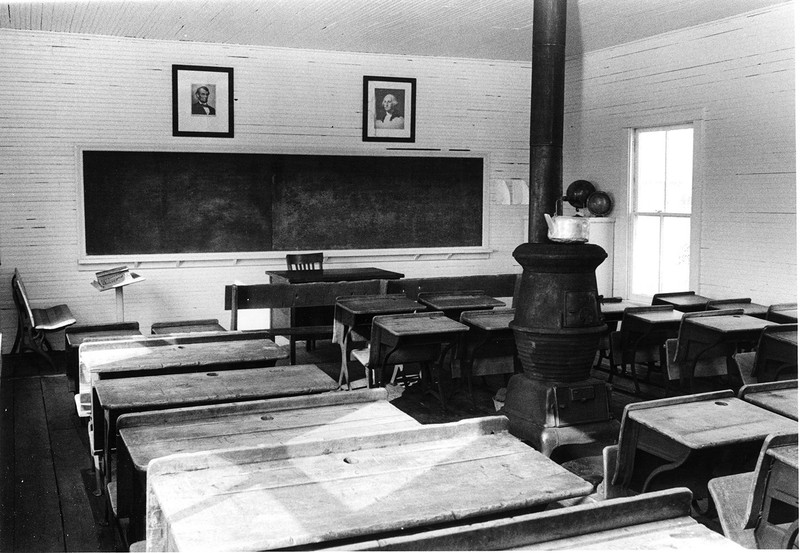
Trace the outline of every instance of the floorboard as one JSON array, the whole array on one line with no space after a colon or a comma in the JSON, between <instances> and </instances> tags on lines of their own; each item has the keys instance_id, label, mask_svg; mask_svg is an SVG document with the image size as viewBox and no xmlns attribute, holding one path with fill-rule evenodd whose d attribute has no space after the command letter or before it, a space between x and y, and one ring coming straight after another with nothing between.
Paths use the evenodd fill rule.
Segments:
<instances>
[{"instance_id":1,"label":"floorboard","mask_svg":"<svg viewBox=\"0 0 800 553\"><path fill-rule=\"evenodd\" d=\"M16 508L15 495L15 458L14 407L13 380L0 378L0 551L14 551L15 517Z\"/></svg>"},{"instance_id":2,"label":"floorboard","mask_svg":"<svg viewBox=\"0 0 800 553\"><path fill-rule=\"evenodd\" d=\"M14 405L15 465L15 518L14 551L64 551L63 525L53 463L52 448L46 422L46 416L40 377L22 377L13 380Z\"/></svg>"}]
</instances>

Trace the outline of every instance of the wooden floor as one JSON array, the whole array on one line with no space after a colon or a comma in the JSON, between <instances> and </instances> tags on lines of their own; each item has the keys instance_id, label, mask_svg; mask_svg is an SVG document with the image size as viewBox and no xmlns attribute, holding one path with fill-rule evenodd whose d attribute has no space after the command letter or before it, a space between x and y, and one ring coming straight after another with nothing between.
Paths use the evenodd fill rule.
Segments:
<instances>
[{"instance_id":1,"label":"wooden floor","mask_svg":"<svg viewBox=\"0 0 800 553\"><path fill-rule=\"evenodd\" d=\"M113 526L103 526L102 499L93 496L94 478L85 422L77 417L72 394L68 390L64 372L47 368L30 354L4 357L0 374L0 468L0 551L125 551ZM421 393L417 387L389 386L391 403L423 423L440 423L495 413L493 398L497 389L504 385L500 376L495 379L476 379L475 408L466 393L459 391L453 395L445 412L433 396ZM334 378L338 377L339 347L323 341L313 352L298 346L298 363L316 363ZM625 378L616 378L611 404L617 419L626 403L663 396L663 388L644 385L639 399L631 394L631 381ZM56 367L63 367L63 359L56 355ZM608 375L599 372L595 376L603 378Z\"/></svg>"}]
</instances>

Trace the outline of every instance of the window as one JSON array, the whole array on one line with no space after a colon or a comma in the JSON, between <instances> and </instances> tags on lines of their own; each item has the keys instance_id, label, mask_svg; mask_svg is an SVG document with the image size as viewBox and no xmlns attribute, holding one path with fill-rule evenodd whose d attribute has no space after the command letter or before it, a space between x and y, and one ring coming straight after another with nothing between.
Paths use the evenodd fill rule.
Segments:
<instances>
[{"instance_id":1,"label":"window","mask_svg":"<svg viewBox=\"0 0 800 553\"><path fill-rule=\"evenodd\" d=\"M634 129L632 136L631 207L632 241L629 288L631 297L648 298L658 292L690 290L691 213L692 208L694 129L692 125L641 129Z\"/></svg>"}]
</instances>

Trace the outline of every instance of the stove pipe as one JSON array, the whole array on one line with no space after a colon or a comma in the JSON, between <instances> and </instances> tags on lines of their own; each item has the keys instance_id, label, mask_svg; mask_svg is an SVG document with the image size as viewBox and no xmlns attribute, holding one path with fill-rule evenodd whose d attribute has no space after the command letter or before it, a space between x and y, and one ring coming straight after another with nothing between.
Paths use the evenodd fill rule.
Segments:
<instances>
[{"instance_id":1,"label":"stove pipe","mask_svg":"<svg viewBox=\"0 0 800 553\"><path fill-rule=\"evenodd\" d=\"M565 60L566 22L566 0L534 0L530 142L530 167L529 242L548 243L547 226L543 214L554 212L557 200L561 197Z\"/></svg>"},{"instance_id":2,"label":"stove pipe","mask_svg":"<svg viewBox=\"0 0 800 553\"><path fill-rule=\"evenodd\" d=\"M590 244L550 242L544 214L553 212L562 193L562 164L566 15L566 0L534 0L531 107L529 241L517 247L512 256L524 267L518 294L515 299L516 314L511 324L523 372L510 380L503 411L510 419L512 433L532 443L548 455L556 446L585 439L591 432L559 429L591 424L607 434L610 413L604 384L590 379L590 371L601 339L607 328L600 315L594 270L608 256L600 246Z\"/></svg>"}]
</instances>

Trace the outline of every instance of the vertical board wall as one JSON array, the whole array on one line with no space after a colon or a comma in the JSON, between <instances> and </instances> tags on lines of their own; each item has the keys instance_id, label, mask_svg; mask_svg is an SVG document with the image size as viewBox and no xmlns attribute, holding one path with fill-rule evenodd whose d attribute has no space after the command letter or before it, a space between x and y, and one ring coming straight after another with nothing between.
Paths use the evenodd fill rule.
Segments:
<instances>
[{"instance_id":1,"label":"vertical board wall","mask_svg":"<svg viewBox=\"0 0 800 553\"><path fill-rule=\"evenodd\" d=\"M699 122L699 159L695 159L700 213L692 222L700 225L694 250L699 252L699 293L716 298L747 296L760 303L796 301L796 185L794 4L788 3L592 53L567 63L564 162L564 183L586 178L614 195L616 224L615 295L626 295L629 233L626 214L628 199L628 128Z\"/></svg>"},{"instance_id":2,"label":"vertical board wall","mask_svg":"<svg viewBox=\"0 0 800 553\"><path fill-rule=\"evenodd\" d=\"M530 104L530 64L513 62L355 54L290 49L161 41L0 30L0 106L0 284L0 310L5 352L12 346L16 316L9 287L13 269L19 267L34 305L67 303L81 324L116 320L114 292L98 293L90 284L100 267L79 267L78 148L300 153L378 154L394 147L442 150L437 155L458 155L464 149L487 156L487 179L528 179L528 115L519 108ZM282 256L266 260L205 264L147 263L135 270L147 280L125 288L125 319L139 321L145 334L154 320L216 317L227 327L229 314L223 311L223 285L238 281L248 283L267 282L264 270L286 268ZM171 65L175 64L234 67L235 138L172 137ZM513 206L490 202L488 209L488 244L493 253L447 255L349 257L341 251L327 265L377 266L411 275L509 272L519 270L510 253L523 239L521 222ZM415 144L362 142L362 84L364 75L417 78L417 138Z\"/></svg>"},{"instance_id":3,"label":"vertical board wall","mask_svg":"<svg viewBox=\"0 0 800 553\"><path fill-rule=\"evenodd\" d=\"M488 180L528 179L530 63L355 54L240 46L139 40L0 30L0 106L0 324L5 352L11 347L16 317L9 286L14 267L20 268L34 304L67 303L81 323L115 320L114 294L97 292L90 284L95 269L78 266L78 147L246 151L378 153L388 145L361 142L361 88L363 74L418 78L417 139L414 148L468 149L488 155ZM615 294L624 294L627 265L627 128L697 121L701 122L699 269L699 292L715 297L748 295L758 302L792 301L796 296L796 230L794 74L794 7L789 3L599 51L568 61L565 109L564 183L587 178L616 199ZM222 309L224 284L265 282L264 270L283 267L283 259L202 266L151 263L138 270L147 280L126 289L126 319L139 321L145 333L156 320L216 317L227 327L227 315ZM235 68L236 136L232 139L171 137L171 64L214 65ZM375 265L416 277L431 274L495 273L519 270L510 253L525 237L526 205L505 205L490 186L488 238L492 254L372 257L338 255L330 261L339 266Z\"/></svg>"}]
</instances>

